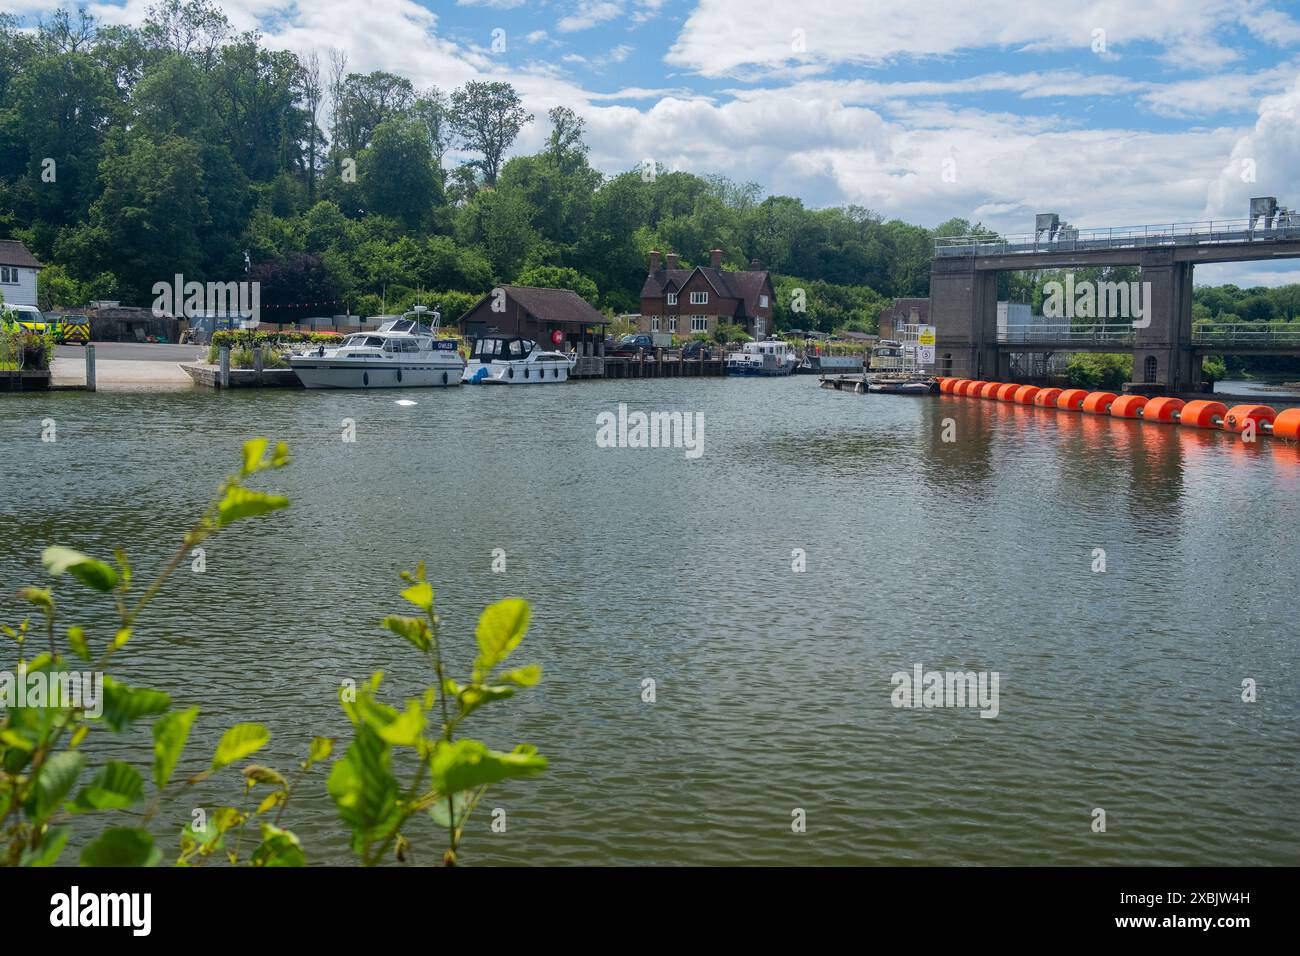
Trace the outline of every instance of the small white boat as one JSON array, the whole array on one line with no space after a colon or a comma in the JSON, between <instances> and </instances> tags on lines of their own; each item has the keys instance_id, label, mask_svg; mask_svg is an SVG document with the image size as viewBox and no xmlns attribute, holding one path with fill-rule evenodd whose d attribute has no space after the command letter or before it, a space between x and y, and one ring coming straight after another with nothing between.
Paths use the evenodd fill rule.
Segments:
<instances>
[{"instance_id":1,"label":"small white boat","mask_svg":"<svg viewBox=\"0 0 1300 956\"><path fill-rule=\"evenodd\" d=\"M452 339L438 339L435 335L440 317L437 311L432 312L432 326L425 325L423 321L428 309L417 305L414 310L384 324L374 331L349 334L338 346L317 346L288 357L289 365L306 388L440 387L459 385L466 365L456 350L457 342Z\"/></svg>"},{"instance_id":2,"label":"small white boat","mask_svg":"<svg viewBox=\"0 0 1300 956\"><path fill-rule=\"evenodd\" d=\"M557 351L548 351L538 348L537 343L521 337L494 333L483 335L475 339L465 371L463 381L467 384L550 384L566 381L576 359Z\"/></svg>"},{"instance_id":3,"label":"small white boat","mask_svg":"<svg viewBox=\"0 0 1300 956\"><path fill-rule=\"evenodd\" d=\"M727 352L726 367L728 375L757 376L782 376L792 374L799 363L799 359L793 347L787 341L776 339L744 343L740 352Z\"/></svg>"}]
</instances>

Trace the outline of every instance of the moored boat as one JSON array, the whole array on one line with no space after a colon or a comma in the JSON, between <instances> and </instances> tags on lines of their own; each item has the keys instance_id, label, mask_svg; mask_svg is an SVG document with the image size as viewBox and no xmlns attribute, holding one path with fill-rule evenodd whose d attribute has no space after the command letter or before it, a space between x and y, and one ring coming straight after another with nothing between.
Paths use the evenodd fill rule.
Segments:
<instances>
[{"instance_id":1,"label":"moored boat","mask_svg":"<svg viewBox=\"0 0 1300 956\"><path fill-rule=\"evenodd\" d=\"M791 345L783 340L772 339L744 343L740 352L727 352L726 365L728 375L757 376L782 376L792 374L799 363L799 359Z\"/></svg>"},{"instance_id":2,"label":"moored boat","mask_svg":"<svg viewBox=\"0 0 1300 956\"><path fill-rule=\"evenodd\" d=\"M560 352L540 349L535 342L518 336L490 333L475 338L463 380L467 384L549 384L567 381L575 360Z\"/></svg>"},{"instance_id":3,"label":"moored boat","mask_svg":"<svg viewBox=\"0 0 1300 956\"><path fill-rule=\"evenodd\" d=\"M351 333L336 346L317 346L287 357L290 367L306 388L345 388L438 387L459 385L465 365L456 348L456 340L435 337L440 314L432 311L432 327L422 322L429 310L418 305L414 310L381 325L376 331Z\"/></svg>"}]
</instances>

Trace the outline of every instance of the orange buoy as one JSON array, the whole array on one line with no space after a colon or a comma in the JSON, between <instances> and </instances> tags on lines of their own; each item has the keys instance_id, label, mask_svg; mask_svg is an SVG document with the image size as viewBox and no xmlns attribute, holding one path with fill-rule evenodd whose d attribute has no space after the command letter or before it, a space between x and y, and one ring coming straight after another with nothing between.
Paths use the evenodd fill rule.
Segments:
<instances>
[{"instance_id":1,"label":"orange buoy","mask_svg":"<svg viewBox=\"0 0 1300 956\"><path fill-rule=\"evenodd\" d=\"M998 401L1009 402L1014 400L1014 396L1021 386L1013 383L1003 385L996 391L995 396Z\"/></svg>"},{"instance_id":2,"label":"orange buoy","mask_svg":"<svg viewBox=\"0 0 1300 956\"><path fill-rule=\"evenodd\" d=\"M1143 411L1148 402L1146 397L1138 395L1124 395L1115 399L1110 408L1110 414L1115 417L1128 418L1137 418L1142 417Z\"/></svg>"},{"instance_id":3,"label":"orange buoy","mask_svg":"<svg viewBox=\"0 0 1300 956\"><path fill-rule=\"evenodd\" d=\"M1086 414L1103 415L1109 414L1111 406L1118 396L1113 393L1101 391L1103 392L1092 392L1087 395L1083 403L1082 409Z\"/></svg>"},{"instance_id":4,"label":"orange buoy","mask_svg":"<svg viewBox=\"0 0 1300 956\"><path fill-rule=\"evenodd\" d=\"M973 380L963 379L957 381L952 390L952 394L960 396L966 395L969 387L975 384Z\"/></svg>"},{"instance_id":5,"label":"orange buoy","mask_svg":"<svg viewBox=\"0 0 1300 956\"><path fill-rule=\"evenodd\" d=\"M1216 428L1227 415L1227 407L1221 403L1210 400L1196 400L1186 404L1181 411L1180 424L1191 427L1206 428Z\"/></svg>"},{"instance_id":6,"label":"orange buoy","mask_svg":"<svg viewBox=\"0 0 1300 956\"><path fill-rule=\"evenodd\" d=\"M984 399L991 399L995 398L997 390L1001 387L1003 383L991 382L986 382L982 384L977 393L977 397Z\"/></svg>"},{"instance_id":7,"label":"orange buoy","mask_svg":"<svg viewBox=\"0 0 1300 956\"><path fill-rule=\"evenodd\" d=\"M1277 417L1277 413L1272 407L1265 405L1252 405L1244 404L1233 406L1228 411L1221 426L1226 430L1240 432L1245 429L1247 421L1254 421L1254 427L1257 432L1261 430L1260 425L1266 422L1271 425Z\"/></svg>"},{"instance_id":8,"label":"orange buoy","mask_svg":"<svg viewBox=\"0 0 1300 956\"><path fill-rule=\"evenodd\" d=\"M1063 390L1059 388L1052 387L1050 388L1042 388L1033 396L1033 402L1036 406L1057 408L1057 400Z\"/></svg>"},{"instance_id":9,"label":"orange buoy","mask_svg":"<svg viewBox=\"0 0 1300 956\"><path fill-rule=\"evenodd\" d=\"M1288 408L1279 413L1273 422L1272 434L1276 437L1286 438L1295 441L1300 441L1300 408Z\"/></svg>"},{"instance_id":10,"label":"orange buoy","mask_svg":"<svg viewBox=\"0 0 1300 956\"><path fill-rule=\"evenodd\" d=\"M1171 397L1161 396L1150 400L1143 409L1143 418L1147 421L1174 422L1176 414L1180 413L1185 404L1181 399Z\"/></svg>"},{"instance_id":11,"label":"orange buoy","mask_svg":"<svg viewBox=\"0 0 1300 956\"><path fill-rule=\"evenodd\" d=\"M969 380L964 389L962 394L968 397L978 397L981 389L985 383L981 380Z\"/></svg>"},{"instance_id":12,"label":"orange buoy","mask_svg":"<svg viewBox=\"0 0 1300 956\"><path fill-rule=\"evenodd\" d=\"M938 379L940 392L944 394L951 394L960 380L954 378L942 378Z\"/></svg>"},{"instance_id":13,"label":"orange buoy","mask_svg":"<svg viewBox=\"0 0 1300 956\"><path fill-rule=\"evenodd\" d=\"M1057 408L1076 411L1081 409L1084 401L1088 394L1087 390L1081 389L1073 388L1062 391L1057 399Z\"/></svg>"},{"instance_id":14,"label":"orange buoy","mask_svg":"<svg viewBox=\"0 0 1300 956\"><path fill-rule=\"evenodd\" d=\"M1014 394L1012 400L1019 404L1030 405L1034 404L1035 397L1040 390L1039 386L1023 385L1018 388Z\"/></svg>"}]
</instances>

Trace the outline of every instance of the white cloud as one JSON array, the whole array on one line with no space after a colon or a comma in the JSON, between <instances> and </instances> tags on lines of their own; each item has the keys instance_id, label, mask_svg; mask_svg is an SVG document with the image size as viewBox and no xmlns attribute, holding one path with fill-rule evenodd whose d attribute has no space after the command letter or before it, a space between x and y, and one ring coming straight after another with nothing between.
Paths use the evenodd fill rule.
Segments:
<instances>
[{"instance_id":1,"label":"white cloud","mask_svg":"<svg viewBox=\"0 0 1300 956\"><path fill-rule=\"evenodd\" d=\"M1257 28L1291 29L1292 20L1259 0L1145 0L1141 4L1114 0L1062 3L1057 0L982 0L978 3L954 3L948 0L819 0L700 0L667 56L669 63L710 76L735 75L759 68L765 70L793 63L825 67L844 62L882 63L896 58L946 56L976 48L1091 51L1095 30L1103 30L1110 53L1128 44L1151 42L1196 59L1196 66L1219 66L1237 54L1217 43L1224 30L1251 17ZM792 49L794 33L799 29L807 40L805 52Z\"/></svg>"},{"instance_id":2,"label":"white cloud","mask_svg":"<svg viewBox=\"0 0 1300 956\"><path fill-rule=\"evenodd\" d=\"M1265 98L1260 102L1254 127L1235 140L1228 157L1208 192L1205 215L1212 218L1245 218L1248 214L1248 199L1257 196L1276 196L1282 204L1295 208L1300 206L1300 75L1283 93Z\"/></svg>"},{"instance_id":3,"label":"white cloud","mask_svg":"<svg viewBox=\"0 0 1300 956\"><path fill-rule=\"evenodd\" d=\"M557 29L561 32L575 32L585 30L618 17L623 13L623 3L610 0L581 0L573 13L562 18L557 24Z\"/></svg>"}]
</instances>

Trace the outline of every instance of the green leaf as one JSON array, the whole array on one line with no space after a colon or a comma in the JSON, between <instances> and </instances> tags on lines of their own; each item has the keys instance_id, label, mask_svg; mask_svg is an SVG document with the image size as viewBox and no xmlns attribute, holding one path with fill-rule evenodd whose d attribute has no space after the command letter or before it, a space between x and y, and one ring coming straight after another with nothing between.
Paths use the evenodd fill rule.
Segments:
<instances>
[{"instance_id":1,"label":"green leaf","mask_svg":"<svg viewBox=\"0 0 1300 956\"><path fill-rule=\"evenodd\" d=\"M58 860L71 833L71 826L59 826L49 828L43 835L40 847L34 850L28 849L23 851L21 858L20 865L26 867L46 867L53 866Z\"/></svg>"},{"instance_id":2,"label":"green leaf","mask_svg":"<svg viewBox=\"0 0 1300 956\"><path fill-rule=\"evenodd\" d=\"M103 679L103 708L102 719L115 731L121 732L134 720L166 712L171 704L171 697L164 692L143 688L133 688L117 682L106 675Z\"/></svg>"},{"instance_id":3,"label":"green leaf","mask_svg":"<svg viewBox=\"0 0 1300 956\"><path fill-rule=\"evenodd\" d=\"M24 808L33 821L42 822L50 816L74 785L85 763L85 755L80 751L62 751L47 758L37 772L33 787Z\"/></svg>"},{"instance_id":4,"label":"green leaf","mask_svg":"<svg viewBox=\"0 0 1300 956\"><path fill-rule=\"evenodd\" d=\"M254 850L251 859L252 865L264 867L301 867L306 865L306 859L297 836L290 831L281 829L269 823L263 823L261 829L263 842Z\"/></svg>"},{"instance_id":5,"label":"green leaf","mask_svg":"<svg viewBox=\"0 0 1300 956\"><path fill-rule=\"evenodd\" d=\"M76 655L84 660L90 660L90 654L87 640L84 629L79 626L71 626L68 631L68 640L70 648Z\"/></svg>"},{"instance_id":6,"label":"green leaf","mask_svg":"<svg viewBox=\"0 0 1300 956\"><path fill-rule=\"evenodd\" d=\"M340 817L353 831L352 845L354 852L362 852L370 842L387 832L399 817L398 797L399 786L389 770L391 750L378 734L367 725L357 727L356 736L344 756L334 762L327 784L327 790L334 801Z\"/></svg>"},{"instance_id":7,"label":"green leaf","mask_svg":"<svg viewBox=\"0 0 1300 956\"><path fill-rule=\"evenodd\" d=\"M120 809L128 807L140 800L143 794L143 779L133 767L121 761L109 761L100 771L88 786L80 790L74 802L66 808L73 813L109 809Z\"/></svg>"},{"instance_id":8,"label":"green leaf","mask_svg":"<svg viewBox=\"0 0 1300 956\"><path fill-rule=\"evenodd\" d=\"M273 495L237 486L230 488L218 506L217 527L223 528L237 521L266 514L275 510L288 507L289 501L285 496Z\"/></svg>"},{"instance_id":9,"label":"green leaf","mask_svg":"<svg viewBox=\"0 0 1300 956\"><path fill-rule=\"evenodd\" d=\"M111 566L72 549L59 546L49 546L42 553L42 562L49 574L56 577L68 572L79 580L91 587L102 592L110 591L118 584L118 574Z\"/></svg>"},{"instance_id":10,"label":"green leaf","mask_svg":"<svg viewBox=\"0 0 1300 956\"><path fill-rule=\"evenodd\" d=\"M286 783L283 776L272 768L257 764L252 764L245 767L241 772L247 784L271 784L283 787Z\"/></svg>"},{"instance_id":11,"label":"green leaf","mask_svg":"<svg viewBox=\"0 0 1300 956\"><path fill-rule=\"evenodd\" d=\"M477 684L472 684L457 692L457 701L462 713L467 715L487 703L512 697L515 692L513 687L501 685L497 686Z\"/></svg>"},{"instance_id":12,"label":"green leaf","mask_svg":"<svg viewBox=\"0 0 1300 956\"><path fill-rule=\"evenodd\" d=\"M522 687L529 687L534 686L540 682L542 674L541 666L535 664L531 664L498 675L498 679Z\"/></svg>"},{"instance_id":13,"label":"green leaf","mask_svg":"<svg viewBox=\"0 0 1300 956\"><path fill-rule=\"evenodd\" d=\"M428 582L420 581L401 591L401 597L427 612L432 609L434 594L432 586Z\"/></svg>"},{"instance_id":14,"label":"green leaf","mask_svg":"<svg viewBox=\"0 0 1300 956\"><path fill-rule=\"evenodd\" d=\"M160 790L168 784L186 744L191 727L200 710L196 707L187 710L167 713L154 722L152 729L154 744L153 778L156 787Z\"/></svg>"},{"instance_id":15,"label":"green leaf","mask_svg":"<svg viewBox=\"0 0 1300 956\"><path fill-rule=\"evenodd\" d=\"M53 600L51 591L47 588L39 588L32 586L26 586L17 592L18 597L40 607L48 612L53 612Z\"/></svg>"},{"instance_id":16,"label":"green leaf","mask_svg":"<svg viewBox=\"0 0 1300 956\"><path fill-rule=\"evenodd\" d=\"M258 723L241 723L233 726L225 732L215 751L211 769L215 771L255 752L263 747L269 740L270 734L266 727Z\"/></svg>"},{"instance_id":17,"label":"green leaf","mask_svg":"<svg viewBox=\"0 0 1300 956\"><path fill-rule=\"evenodd\" d=\"M418 701L409 701L406 711L384 726L377 729L382 739L391 744L399 746L413 746L418 742L425 723L425 718Z\"/></svg>"},{"instance_id":18,"label":"green leaf","mask_svg":"<svg viewBox=\"0 0 1300 956\"><path fill-rule=\"evenodd\" d=\"M428 652L432 646L432 640L431 631L427 620L420 618L408 617L396 615L388 615L381 622L385 628L405 639L423 652Z\"/></svg>"},{"instance_id":19,"label":"green leaf","mask_svg":"<svg viewBox=\"0 0 1300 956\"><path fill-rule=\"evenodd\" d=\"M269 443L266 437L258 437L244 442L242 451L243 459L241 470L241 476L247 476L253 474L265 467L263 459Z\"/></svg>"},{"instance_id":20,"label":"green leaf","mask_svg":"<svg viewBox=\"0 0 1300 956\"><path fill-rule=\"evenodd\" d=\"M332 738L322 737L317 736L312 739L306 765L308 767L328 758L332 752L334 741Z\"/></svg>"},{"instance_id":21,"label":"green leaf","mask_svg":"<svg viewBox=\"0 0 1300 956\"><path fill-rule=\"evenodd\" d=\"M107 830L83 849L79 865L93 867L141 867L157 865L161 858L161 851L154 847L152 835L143 829L119 827Z\"/></svg>"},{"instance_id":22,"label":"green leaf","mask_svg":"<svg viewBox=\"0 0 1300 956\"><path fill-rule=\"evenodd\" d=\"M441 742L435 751L431 764L432 787L440 793L457 792L489 785L510 778L535 776L547 767L547 759L536 754L535 748L522 744L509 754L490 750L482 742L470 739L461 739L450 743Z\"/></svg>"},{"instance_id":23,"label":"green leaf","mask_svg":"<svg viewBox=\"0 0 1300 956\"><path fill-rule=\"evenodd\" d=\"M468 816L472 805L474 794L473 790L452 794L452 802L455 814L455 827L461 827ZM428 810L429 815L438 826L444 829L451 825L447 797L444 795L439 797L435 803Z\"/></svg>"},{"instance_id":24,"label":"green leaf","mask_svg":"<svg viewBox=\"0 0 1300 956\"><path fill-rule=\"evenodd\" d=\"M512 598L497 602L487 607L481 615L476 630L476 638L480 651L476 666L486 673L503 661L523 639L530 620L530 609L528 603L522 599Z\"/></svg>"}]
</instances>

